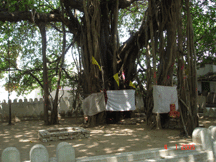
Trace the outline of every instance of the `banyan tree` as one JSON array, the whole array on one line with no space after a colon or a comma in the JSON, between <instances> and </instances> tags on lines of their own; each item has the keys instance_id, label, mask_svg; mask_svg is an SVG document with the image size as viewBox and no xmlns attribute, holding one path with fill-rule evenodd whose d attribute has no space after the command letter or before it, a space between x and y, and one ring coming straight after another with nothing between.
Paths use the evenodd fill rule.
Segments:
<instances>
[{"instance_id":1,"label":"banyan tree","mask_svg":"<svg viewBox=\"0 0 216 162\"><path fill-rule=\"evenodd\" d=\"M146 111L149 120L152 115L153 102L152 89L152 85L158 85L173 86L173 74L177 75L178 96L182 119L185 130L189 135L197 125L197 103L196 60L196 54L194 49L193 40L192 18L190 12L190 0L107 0L60 0L55 10L50 11L42 10L38 11L36 7L44 3L38 0L22 1L15 1L9 0L7 1L1 1L0 16L0 21L4 22L7 21L13 22L26 21L34 24L39 27L43 37L46 37L45 32L45 26L50 23L55 22L62 22L62 30L65 34L65 27L69 32L73 34L73 40L77 45L77 49L80 54L80 59L82 63L81 84L85 97L92 93L99 92L102 90L130 89L129 82L137 79L137 63L141 55L145 56L147 64L147 70L143 73L147 79L147 85L145 90L142 86L142 82L139 86L145 95ZM143 13L143 18L138 31L134 31L129 38L122 44L119 43L118 18L122 9L128 8L132 5L139 7L140 4L147 4L146 9ZM102 122L105 117L103 112L90 118L91 123ZM119 77L119 86L113 76L116 74L119 76L124 72L126 82ZM48 114L48 92L45 93L45 114ZM46 48L43 48L44 68L46 71ZM57 122L57 105L54 111L53 119L53 124ZM46 91L46 78L47 73L44 72L44 91ZM91 65L96 60L100 67ZM13 4L17 4L13 11L10 8ZM79 12L81 16L78 18L77 13ZM62 54L66 53L63 50Z\"/></svg>"}]
</instances>

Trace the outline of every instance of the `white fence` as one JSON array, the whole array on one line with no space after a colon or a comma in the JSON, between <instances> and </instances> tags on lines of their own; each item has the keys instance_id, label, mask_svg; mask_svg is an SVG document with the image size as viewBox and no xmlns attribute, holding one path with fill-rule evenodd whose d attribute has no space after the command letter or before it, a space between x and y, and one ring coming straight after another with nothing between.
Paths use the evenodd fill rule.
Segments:
<instances>
[{"instance_id":1,"label":"white fence","mask_svg":"<svg viewBox=\"0 0 216 162\"><path fill-rule=\"evenodd\" d=\"M30 152L30 161L33 162L48 162L52 160L52 161L63 162L75 162L75 151L73 147L69 144L66 142L62 142L58 144L56 151L56 158L53 159L55 160L50 159L47 149L43 145L39 144L34 145L31 149ZM2 153L2 162L20 162L20 152L14 147L9 147L5 149L4 149Z\"/></svg>"},{"instance_id":2,"label":"white fence","mask_svg":"<svg viewBox=\"0 0 216 162\"><path fill-rule=\"evenodd\" d=\"M27 100L28 99L24 99L24 102L21 98L18 102L16 99L12 102L11 103L11 109L12 117L17 116L15 117L22 118L26 118L30 117L33 118L38 117L43 115L44 111L44 103L42 98L38 99L38 98L33 99L35 100L31 99ZM70 98L64 97L66 98L62 98L59 104L59 112L63 110L64 111L66 112L72 108L72 102L73 102L72 98ZM9 114L9 104L4 100L0 105L0 113L3 119L8 118Z\"/></svg>"},{"instance_id":3,"label":"white fence","mask_svg":"<svg viewBox=\"0 0 216 162\"><path fill-rule=\"evenodd\" d=\"M15 116L21 119L26 118L37 118L44 115L44 105L43 100L41 97L40 99L36 98L34 100L32 99L26 100L28 99L24 99L24 102L21 98L18 102L16 98L13 102L12 100L11 104L12 118L16 117ZM59 112L63 111L66 113L67 111L72 109L73 99L72 97L68 98L69 97L63 97L60 102L59 105ZM0 118L5 119L7 119L9 115L9 105L5 100L1 103L0 104ZM140 110L143 110L144 108L144 104L141 96L136 96L136 108ZM78 106L78 101L76 106L77 108Z\"/></svg>"},{"instance_id":4,"label":"white fence","mask_svg":"<svg viewBox=\"0 0 216 162\"><path fill-rule=\"evenodd\" d=\"M198 127L194 130L192 135L193 143L189 145L182 146L177 148L176 146L166 149L160 148L150 150L146 150L130 152L126 152L114 155L104 155L88 157L80 158L76 158L75 153L75 149L71 145L66 142L62 142L58 144L56 151L56 157L50 157L46 148L42 144L37 144L32 147L30 151L30 161L33 162L85 162L113 162L144 161L167 161L171 162L176 161L174 162L183 161L214 161L216 156L216 126L211 126L208 128L202 128ZM1 160L3 162L20 162L20 152L14 147L9 147L4 149L2 153ZM192 146L194 149L189 149L189 146Z\"/></svg>"}]
</instances>

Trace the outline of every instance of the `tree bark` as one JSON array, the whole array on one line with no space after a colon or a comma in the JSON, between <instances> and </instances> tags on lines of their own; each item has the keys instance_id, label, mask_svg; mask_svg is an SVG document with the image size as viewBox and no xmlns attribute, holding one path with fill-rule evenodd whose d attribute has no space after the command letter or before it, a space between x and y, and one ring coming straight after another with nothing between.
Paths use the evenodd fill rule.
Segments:
<instances>
[{"instance_id":1,"label":"tree bark","mask_svg":"<svg viewBox=\"0 0 216 162\"><path fill-rule=\"evenodd\" d=\"M49 96L48 85L48 77L47 72L46 51L46 23L40 22L42 23L38 23L38 27L39 27L42 38L42 50L43 66L43 79L44 95L44 122L46 125L49 124L48 109L49 105L49 101L48 96Z\"/></svg>"},{"instance_id":2,"label":"tree bark","mask_svg":"<svg viewBox=\"0 0 216 162\"><path fill-rule=\"evenodd\" d=\"M121 82L119 84L127 84L126 88L130 88L128 84L136 77L135 61L139 55L139 50L145 47L146 51L147 67L147 95L146 99L147 111L147 116L152 113L153 104L152 85L152 80L159 85L172 85L173 70L173 66L175 62L176 42L178 42L178 84L178 88L181 99L187 106L181 103L180 105L187 128L189 129L188 121L190 120L187 116L188 111L186 107L190 107L193 118L196 114L196 99L192 96L197 96L196 91L197 86L193 85L196 77L192 79L188 79L188 90L183 75L184 66L183 53L183 34L182 29L181 10L174 4L182 5L180 0L175 1L173 0L149 0L150 7L147 10L139 30L132 35L121 47L118 47L117 24L118 12L120 8L124 8L129 6L137 0L100 0L102 1L94 0L81 1L73 0L61 0L61 3L64 4L64 10L67 15L38 13L32 14L32 12L0 12L0 20L4 21L8 20L14 22L25 20L39 24L40 28L43 41L43 63L45 73L47 70L46 65L46 38L45 23L52 22L62 22L68 27L70 32L79 35L76 39L77 44L81 49L82 60L84 71L84 78L82 82L82 87L86 97L92 93L98 92L102 89L117 89L115 81L112 76L124 69L127 83ZM188 68L193 69L188 73L192 74L196 71L195 64L193 41L191 20L189 10L189 0L184 0L186 3L186 12L188 19L187 36L188 54L187 56ZM48 104L48 83L47 74L44 73L44 88L45 104ZM71 12L75 9L79 10L84 13L80 23L76 15ZM92 64L92 55L102 67L102 74L98 67ZM156 77L152 78L156 73L156 64L157 52L159 55L160 63ZM150 64L150 56L152 52L153 58L153 73ZM89 120L96 124L97 118L96 117ZM178 41L176 38L176 27L178 29ZM190 95L185 98L187 89ZM151 38L151 48L148 42ZM157 42L159 38L160 42L159 47ZM179 24L178 28L174 23ZM46 123L49 120L45 119ZM192 122L197 119L192 119ZM190 133L193 128L190 128Z\"/></svg>"}]
</instances>

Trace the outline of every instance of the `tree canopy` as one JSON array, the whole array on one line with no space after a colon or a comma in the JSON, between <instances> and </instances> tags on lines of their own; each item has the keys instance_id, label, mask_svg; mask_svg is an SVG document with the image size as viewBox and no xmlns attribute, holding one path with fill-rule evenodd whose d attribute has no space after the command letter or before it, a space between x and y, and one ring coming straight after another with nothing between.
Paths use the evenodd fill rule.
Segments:
<instances>
[{"instance_id":1,"label":"tree canopy","mask_svg":"<svg viewBox=\"0 0 216 162\"><path fill-rule=\"evenodd\" d=\"M205 63L208 58L203 57L203 53L208 53L210 57L215 55L215 35L210 33L215 33L215 2L211 0L211 4L206 2L183 0L150 0L146 1L142 0L58 0L54 1L26 0L23 1L11 0L6 1L2 0L0 4L0 21L2 34L11 30L9 40L3 39L5 48L1 55L6 60L6 51L19 50L21 54L21 60L23 60L22 69L16 69L19 71L13 74L15 81L20 83L20 92L28 89L33 89L36 83L43 88L45 96L45 107L47 106L49 91L55 87L58 93L58 86L65 83L65 78L72 79L71 72L65 70L64 66L66 53L71 47L75 47L78 53L77 60L74 62L78 70L77 89L82 89L84 98L92 93L110 89L114 90L123 89L131 89L130 82L134 80L138 81L138 87L142 90L145 95L145 99L147 108L146 113L151 117L153 104L152 93L152 84L169 86L173 86L173 75L177 77L178 92L180 99L182 110L182 115L186 121L189 132L193 129L196 121L196 95L196 62L200 60ZM123 42L120 39L127 31L129 38ZM53 108L53 113L56 118L57 112L57 108ZM143 86L143 80L147 81L146 89ZM6 64L2 62L2 68L6 69ZM206 11L202 12L203 6L207 7ZM92 118L91 122L96 123L95 118ZM57 106L57 100L55 100L53 105ZM39 36L41 43L36 40ZM7 34L3 34L5 38L8 38ZM18 41L14 45L12 41ZM12 57L16 58L16 52ZM103 119L102 113L99 119ZM14 26L10 28L6 25ZM45 112L49 111L45 108ZM15 49L6 48L11 47ZM139 64L140 69L137 68Z\"/></svg>"}]
</instances>

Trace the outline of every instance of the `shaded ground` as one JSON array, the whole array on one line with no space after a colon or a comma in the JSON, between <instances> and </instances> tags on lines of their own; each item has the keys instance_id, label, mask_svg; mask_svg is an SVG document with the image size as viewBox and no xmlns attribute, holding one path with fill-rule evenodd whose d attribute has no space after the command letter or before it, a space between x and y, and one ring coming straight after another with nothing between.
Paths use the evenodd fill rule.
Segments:
<instances>
[{"instance_id":1,"label":"shaded ground","mask_svg":"<svg viewBox=\"0 0 216 162\"><path fill-rule=\"evenodd\" d=\"M108 125L92 128L85 128L91 131L90 137L86 139L66 140L65 141L71 144L75 149L76 153L76 157L81 157L99 155L110 154L122 152L136 151L153 148L163 148L166 143L168 146L175 146L175 144L181 145L182 144L191 142L191 138L185 139L179 136L180 132L179 130L171 130L166 129L160 130L151 130L144 122L143 124L133 125L120 125L114 124ZM23 121L11 126L8 126L7 123L0 123L0 158L2 153L5 148L10 146L15 147L20 151L21 155L21 161L29 160L29 153L32 146L36 144L43 144L47 149L51 158L56 156L55 152L57 145L62 141L42 143L42 142L38 140L37 131L42 129L55 128L67 127L76 126L80 126L84 118L78 118L77 120L74 118L69 118L67 119L61 119L60 124L52 126L44 126L42 121ZM203 118L199 121L206 127L216 124L215 119L209 118Z\"/></svg>"}]
</instances>

